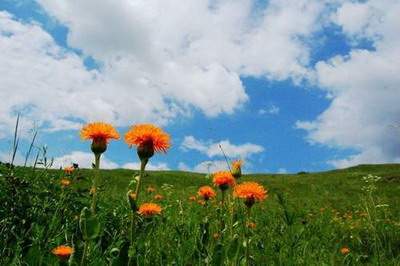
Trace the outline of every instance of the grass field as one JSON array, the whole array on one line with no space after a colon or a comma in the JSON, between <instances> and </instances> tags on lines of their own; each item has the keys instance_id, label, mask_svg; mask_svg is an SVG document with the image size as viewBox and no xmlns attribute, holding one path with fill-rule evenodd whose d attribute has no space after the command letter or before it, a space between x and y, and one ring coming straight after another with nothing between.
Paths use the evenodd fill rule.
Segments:
<instances>
[{"instance_id":1,"label":"grass field","mask_svg":"<svg viewBox=\"0 0 400 266\"><path fill-rule=\"evenodd\" d=\"M0 231L2 238L0 242L0 265L56 265L60 263L97 265L141 265L352 265L364 263L374 265L400 265L400 164L381 165L363 165L347 169L316 173L282 174L254 174L242 176L240 182L251 180L262 184L268 191L268 199L253 206L249 215L244 204L229 195L223 206L219 203L221 195L205 205L188 197L195 196L200 186L213 184L205 174L174 171L148 171L143 179L143 192L140 202L157 202L162 208L162 215L149 219L138 219L131 232L131 211L127 198L127 192L137 171L120 169L112 170L101 170L99 180L97 220L91 223L92 238L85 237L79 222L82 208L90 205L91 198L89 189L94 170L78 169L68 176L71 184L62 188L59 181L67 176L63 170L39 169L17 167L11 172L6 166L1 166ZM68 262L58 260L50 251L61 244L72 246L75 251ZM370 174L382 177L378 180L362 178ZM80 260L87 242L86 261ZM161 194L163 199L155 201L154 194ZM156 188L154 192L146 192L148 187Z\"/></svg>"}]
</instances>

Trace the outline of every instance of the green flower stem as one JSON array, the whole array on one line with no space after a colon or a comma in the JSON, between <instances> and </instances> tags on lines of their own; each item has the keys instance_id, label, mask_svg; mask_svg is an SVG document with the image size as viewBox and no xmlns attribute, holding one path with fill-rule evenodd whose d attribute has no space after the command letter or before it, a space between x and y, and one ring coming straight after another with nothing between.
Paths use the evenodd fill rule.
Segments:
<instances>
[{"instance_id":1,"label":"green flower stem","mask_svg":"<svg viewBox=\"0 0 400 266\"><path fill-rule=\"evenodd\" d=\"M101 153L96 153L95 156L95 163L94 168L95 172L94 176L92 180L92 190L93 188L92 202L91 209L94 214L96 213L97 199L97 184L99 176L100 162Z\"/></svg>"},{"instance_id":2,"label":"green flower stem","mask_svg":"<svg viewBox=\"0 0 400 266\"><path fill-rule=\"evenodd\" d=\"M136 200L137 202L140 190L141 185L141 181L144 176L145 172L145 168L147 164L148 160L149 159L142 159L141 161L141 165L139 179L137 181L135 193L136 196Z\"/></svg>"},{"instance_id":3,"label":"green flower stem","mask_svg":"<svg viewBox=\"0 0 400 266\"><path fill-rule=\"evenodd\" d=\"M135 191L135 199L137 205L140 190L141 186L141 181L145 174L145 168L148 162L148 158L146 158L141 160L141 165L139 178L138 178ZM137 216L134 210L132 210L131 223L131 228L130 243L132 249L134 242L134 227L135 229L136 216ZM130 256L128 261L128 265L131 265L132 260L132 256Z\"/></svg>"}]
</instances>

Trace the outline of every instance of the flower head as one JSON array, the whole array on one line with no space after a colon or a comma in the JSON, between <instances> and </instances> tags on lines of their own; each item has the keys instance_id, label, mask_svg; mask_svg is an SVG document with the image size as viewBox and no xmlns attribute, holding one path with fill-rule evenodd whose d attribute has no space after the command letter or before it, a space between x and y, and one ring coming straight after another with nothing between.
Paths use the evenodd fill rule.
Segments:
<instances>
[{"instance_id":1,"label":"flower head","mask_svg":"<svg viewBox=\"0 0 400 266\"><path fill-rule=\"evenodd\" d=\"M125 135L125 139L126 143L130 146L137 146L140 159L147 159L153 156L154 152L166 152L170 146L170 136L162 130L162 129L151 124L139 124L131 127L131 128Z\"/></svg>"},{"instance_id":2,"label":"flower head","mask_svg":"<svg viewBox=\"0 0 400 266\"><path fill-rule=\"evenodd\" d=\"M152 193L156 191L156 189L154 187L150 186L148 188L147 186L147 191L148 193Z\"/></svg>"},{"instance_id":3,"label":"flower head","mask_svg":"<svg viewBox=\"0 0 400 266\"><path fill-rule=\"evenodd\" d=\"M228 171L221 171L213 174L213 182L217 187L218 185L221 190L226 190L229 186L233 186L235 184L235 180L232 174Z\"/></svg>"},{"instance_id":4,"label":"flower head","mask_svg":"<svg viewBox=\"0 0 400 266\"><path fill-rule=\"evenodd\" d=\"M73 248L68 246L60 245L52 250L52 253L58 257L59 259L64 260L64 261L69 259L70 255L74 252L74 249Z\"/></svg>"},{"instance_id":5,"label":"flower head","mask_svg":"<svg viewBox=\"0 0 400 266\"><path fill-rule=\"evenodd\" d=\"M65 187L70 185L71 183L72 182L68 179L64 178L62 178L60 182L61 184L61 186Z\"/></svg>"},{"instance_id":6,"label":"flower head","mask_svg":"<svg viewBox=\"0 0 400 266\"><path fill-rule=\"evenodd\" d=\"M196 199L196 196L190 196L189 199L189 201L196 201L197 197Z\"/></svg>"},{"instance_id":7,"label":"flower head","mask_svg":"<svg viewBox=\"0 0 400 266\"><path fill-rule=\"evenodd\" d=\"M247 222L246 226L251 229L257 228L256 227L256 223L252 222Z\"/></svg>"},{"instance_id":8,"label":"flower head","mask_svg":"<svg viewBox=\"0 0 400 266\"><path fill-rule=\"evenodd\" d=\"M73 166L69 166L64 168L64 172L67 174L72 174L75 169Z\"/></svg>"},{"instance_id":9,"label":"flower head","mask_svg":"<svg viewBox=\"0 0 400 266\"><path fill-rule=\"evenodd\" d=\"M106 123L100 122L93 122L95 123L90 123L86 125L81 129L80 134L81 138L85 140L92 139L92 151L95 153L103 153L106 149L108 143L110 139L119 139L119 135L115 128L111 125Z\"/></svg>"},{"instance_id":10,"label":"flower head","mask_svg":"<svg viewBox=\"0 0 400 266\"><path fill-rule=\"evenodd\" d=\"M159 201L163 199L164 197L160 194L156 194L154 197L154 199Z\"/></svg>"},{"instance_id":11,"label":"flower head","mask_svg":"<svg viewBox=\"0 0 400 266\"><path fill-rule=\"evenodd\" d=\"M340 253L344 255L346 255L350 253L350 249L349 248L345 246L346 247L342 247L340 250Z\"/></svg>"},{"instance_id":12,"label":"flower head","mask_svg":"<svg viewBox=\"0 0 400 266\"><path fill-rule=\"evenodd\" d=\"M246 182L236 185L233 193L235 197L245 199L245 203L247 207L251 207L256 201L260 201L264 200L267 196L267 193L263 186L255 182Z\"/></svg>"},{"instance_id":13,"label":"flower head","mask_svg":"<svg viewBox=\"0 0 400 266\"><path fill-rule=\"evenodd\" d=\"M158 204L152 203L145 203L141 205L140 206L138 212L141 216L146 217L152 217L152 216L160 214L162 209L161 208Z\"/></svg>"},{"instance_id":14,"label":"flower head","mask_svg":"<svg viewBox=\"0 0 400 266\"><path fill-rule=\"evenodd\" d=\"M242 164L243 166L243 161L241 160L236 160L232 162L232 174L236 179L241 177L242 174L241 169Z\"/></svg>"},{"instance_id":15,"label":"flower head","mask_svg":"<svg viewBox=\"0 0 400 266\"><path fill-rule=\"evenodd\" d=\"M207 201L208 200L211 198L213 198L217 195L216 194L214 190L214 189L209 186L201 186L198 191L198 195L202 197L203 199Z\"/></svg>"}]
</instances>

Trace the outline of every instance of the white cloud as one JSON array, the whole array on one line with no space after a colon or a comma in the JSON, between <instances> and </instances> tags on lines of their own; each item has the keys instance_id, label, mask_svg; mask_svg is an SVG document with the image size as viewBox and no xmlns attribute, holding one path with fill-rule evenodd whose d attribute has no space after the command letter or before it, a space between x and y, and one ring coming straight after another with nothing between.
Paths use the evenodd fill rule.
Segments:
<instances>
[{"instance_id":1,"label":"white cloud","mask_svg":"<svg viewBox=\"0 0 400 266\"><path fill-rule=\"evenodd\" d=\"M80 168L91 168L94 161L94 157L93 153L87 152L78 151L74 151L66 155L54 158L53 168L57 168L69 166L73 163L78 163ZM101 160L100 167L103 169L114 169L118 168L131 169L140 169L140 162L131 162L121 165L109 159L108 159L106 155L102 155ZM154 163L149 162L146 167L147 170L171 170L166 163L158 163L152 164ZM2 158L1 155L0 153L0 158Z\"/></svg>"},{"instance_id":2,"label":"white cloud","mask_svg":"<svg viewBox=\"0 0 400 266\"><path fill-rule=\"evenodd\" d=\"M207 173L212 173L218 171L225 171L229 170L226 161L222 160L215 160L211 161L204 161L196 165L193 169L194 172Z\"/></svg>"},{"instance_id":3,"label":"white cloud","mask_svg":"<svg viewBox=\"0 0 400 266\"><path fill-rule=\"evenodd\" d=\"M277 106L275 105L271 105L265 109L263 108L259 109L258 113L261 115L269 114L270 115L275 115L279 114L280 110L281 109Z\"/></svg>"},{"instance_id":4,"label":"white cloud","mask_svg":"<svg viewBox=\"0 0 400 266\"><path fill-rule=\"evenodd\" d=\"M383 162L400 162L400 156L400 132L391 126L399 122L400 112L399 98L400 94L400 40L400 2L393 0L378 1L372 0L361 3L347 3L337 10L335 20L342 28L354 45L367 39L373 43L374 50L354 49L346 56L336 56L327 61L321 61L316 64L316 71L319 85L328 92L332 100L330 106L314 121L306 121L298 122L297 126L308 131L310 141L337 147L354 149L359 153L344 159L330 161L334 166L341 167L362 163Z\"/></svg>"},{"instance_id":5,"label":"white cloud","mask_svg":"<svg viewBox=\"0 0 400 266\"><path fill-rule=\"evenodd\" d=\"M93 153L78 151L74 151L66 155L54 158L53 168L57 168L69 166L73 163L78 163L80 168L92 168L92 164L94 161L94 157ZM119 168L118 164L110 160L104 155L102 155L101 160L100 167L103 169L112 169Z\"/></svg>"},{"instance_id":6,"label":"white cloud","mask_svg":"<svg viewBox=\"0 0 400 266\"><path fill-rule=\"evenodd\" d=\"M108 0L100 1L38 0L40 4L48 14L68 28L67 42L69 46L81 50L85 56L91 56L100 62L100 70L89 70L85 68L82 57L61 47L36 23L21 23L6 12L0 12L0 61L0 96L3 100L0 110L0 135L8 132L12 125L16 111L23 111L27 121L35 121L40 126L53 130L80 127L77 121L104 120L122 126L141 121L150 121L158 123L166 123L177 116L189 114L193 107L210 116L226 113L231 114L249 100L239 76L260 76L276 79L291 79L299 81L308 75L309 47L302 39L309 37L319 28L318 19L324 8L322 2L315 0L285 1L271 0L265 10L254 10L255 2L251 0L235 1L153 1Z\"/></svg>"},{"instance_id":7,"label":"white cloud","mask_svg":"<svg viewBox=\"0 0 400 266\"><path fill-rule=\"evenodd\" d=\"M146 165L146 170L170 170L170 169L166 163L156 163L154 164L150 162ZM125 164L120 168L128 169L140 170L140 162L130 162Z\"/></svg>"},{"instance_id":8,"label":"white cloud","mask_svg":"<svg viewBox=\"0 0 400 266\"><path fill-rule=\"evenodd\" d=\"M281 174L285 174L289 172L284 168L279 168L277 172L277 173Z\"/></svg>"},{"instance_id":9,"label":"white cloud","mask_svg":"<svg viewBox=\"0 0 400 266\"><path fill-rule=\"evenodd\" d=\"M196 150L206 155L211 158L217 156L221 157L223 154L220 147L220 145L228 157L235 158L246 158L254 154L260 153L264 151L264 149L262 146L250 143L241 144L239 145L231 144L229 140L224 140L217 142L197 140L192 136L185 136L185 137L180 147L184 150Z\"/></svg>"},{"instance_id":10,"label":"white cloud","mask_svg":"<svg viewBox=\"0 0 400 266\"><path fill-rule=\"evenodd\" d=\"M178 169L182 171L189 171L191 170L189 166L183 162L179 162L178 165Z\"/></svg>"}]
</instances>

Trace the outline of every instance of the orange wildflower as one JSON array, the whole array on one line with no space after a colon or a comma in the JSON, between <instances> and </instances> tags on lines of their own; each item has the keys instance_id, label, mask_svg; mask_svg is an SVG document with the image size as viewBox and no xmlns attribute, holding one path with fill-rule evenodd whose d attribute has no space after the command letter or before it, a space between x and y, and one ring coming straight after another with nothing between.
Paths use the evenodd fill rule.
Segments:
<instances>
[{"instance_id":1,"label":"orange wildflower","mask_svg":"<svg viewBox=\"0 0 400 266\"><path fill-rule=\"evenodd\" d=\"M344 255L346 255L350 253L350 249L349 248L345 246L346 247L342 247L340 250L340 253Z\"/></svg>"},{"instance_id":2,"label":"orange wildflower","mask_svg":"<svg viewBox=\"0 0 400 266\"><path fill-rule=\"evenodd\" d=\"M263 186L255 182L245 182L236 186L233 193L235 197L245 199L245 203L247 207L251 207L256 201L260 201L264 200L267 196L267 192L265 190Z\"/></svg>"},{"instance_id":3,"label":"orange wildflower","mask_svg":"<svg viewBox=\"0 0 400 266\"><path fill-rule=\"evenodd\" d=\"M170 136L162 130L162 129L151 124L139 124L131 127L131 128L125 135L125 141L129 146L133 146L133 145L138 147L138 154L140 158L149 158L153 156L154 152L165 152L169 149L170 145Z\"/></svg>"},{"instance_id":4,"label":"orange wildflower","mask_svg":"<svg viewBox=\"0 0 400 266\"><path fill-rule=\"evenodd\" d=\"M256 228L256 223L252 222L249 222L245 225L249 228L252 229Z\"/></svg>"},{"instance_id":5,"label":"orange wildflower","mask_svg":"<svg viewBox=\"0 0 400 266\"><path fill-rule=\"evenodd\" d=\"M75 169L73 166L69 166L64 168L64 172L67 174L72 174Z\"/></svg>"},{"instance_id":6,"label":"orange wildflower","mask_svg":"<svg viewBox=\"0 0 400 266\"><path fill-rule=\"evenodd\" d=\"M158 194L154 196L154 199L159 201L160 200L164 199L163 198L163 196L159 194Z\"/></svg>"},{"instance_id":7,"label":"orange wildflower","mask_svg":"<svg viewBox=\"0 0 400 266\"><path fill-rule=\"evenodd\" d=\"M148 217L152 217L152 216L160 214L162 209L161 208L158 204L152 203L143 203L139 208L138 212L141 216Z\"/></svg>"},{"instance_id":8,"label":"orange wildflower","mask_svg":"<svg viewBox=\"0 0 400 266\"><path fill-rule=\"evenodd\" d=\"M58 257L59 259L64 260L64 261L69 259L70 255L74 252L74 249L73 248L68 246L60 245L52 250L52 253Z\"/></svg>"},{"instance_id":9,"label":"orange wildflower","mask_svg":"<svg viewBox=\"0 0 400 266\"><path fill-rule=\"evenodd\" d=\"M84 126L81 130L80 135L82 139L87 140L91 139L92 140L105 140L107 144L110 139L115 139L116 141L120 137L118 133L115 128L111 125L106 123L100 122L93 122L95 123L90 123Z\"/></svg>"},{"instance_id":10,"label":"orange wildflower","mask_svg":"<svg viewBox=\"0 0 400 266\"><path fill-rule=\"evenodd\" d=\"M63 187L69 186L71 183L71 181L69 179L63 178L60 182Z\"/></svg>"},{"instance_id":11,"label":"orange wildflower","mask_svg":"<svg viewBox=\"0 0 400 266\"><path fill-rule=\"evenodd\" d=\"M206 201L204 200L198 200L197 203L202 206L204 206L206 203Z\"/></svg>"},{"instance_id":12,"label":"orange wildflower","mask_svg":"<svg viewBox=\"0 0 400 266\"><path fill-rule=\"evenodd\" d=\"M81 130L80 135L82 139L87 140L92 140L92 144L91 146L92 152L98 155L106 151L108 143L110 139L119 139L119 135L115 128L111 125L106 123L100 122L96 122L94 123L90 123L84 126Z\"/></svg>"},{"instance_id":13,"label":"orange wildflower","mask_svg":"<svg viewBox=\"0 0 400 266\"><path fill-rule=\"evenodd\" d=\"M241 169L242 164L243 166L243 161L241 160L236 160L232 162L232 174L236 179L241 177L242 174Z\"/></svg>"},{"instance_id":14,"label":"orange wildflower","mask_svg":"<svg viewBox=\"0 0 400 266\"><path fill-rule=\"evenodd\" d=\"M189 199L191 201L196 201L196 196L190 196Z\"/></svg>"},{"instance_id":15,"label":"orange wildflower","mask_svg":"<svg viewBox=\"0 0 400 266\"><path fill-rule=\"evenodd\" d=\"M154 187L150 186L147 188L147 192L150 193L152 193L156 191L156 189Z\"/></svg>"},{"instance_id":16,"label":"orange wildflower","mask_svg":"<svg viewBox=\"0 0 400 266\"><path fill-rule=\"evenodd\" d=\"M132 200L136 200L136 193L132 192L128 194L129 198Z\"/></svg>"},{"instance_id":17,"label":"orange wildflower","mask_svg":"<svg viewBox=\"0 0 400 266\"><path fill-rule=\"evenodd\" d=\"M203 186L199 188L198 193L199 196L203 197L203 199L207 201L208 200L211 198L213 198L217 195L216 194L214 190L214 189L209 186Z\"/></svg>"},{"instance_id":18,"label":"orange wildflower","mask_svg":"<svg viewBox=\"0 0 400 266\"><path fill-rule=\"evenodd\" d=\"M235 184L235 180L232 174L228 171L221 171L213 174L213 182L217 187L218 185L221 190L226 190L229 186L233 186Z\"/></svg>"}]
</instances>

